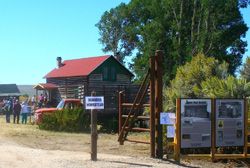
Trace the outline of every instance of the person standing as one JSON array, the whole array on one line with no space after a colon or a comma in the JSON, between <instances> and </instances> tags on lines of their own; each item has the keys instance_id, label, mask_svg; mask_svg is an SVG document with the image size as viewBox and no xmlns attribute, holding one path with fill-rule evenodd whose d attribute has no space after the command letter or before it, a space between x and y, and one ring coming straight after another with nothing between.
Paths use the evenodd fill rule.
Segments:
<instances>
[{"instance_id":1,"label":"person standing","mask_svg":"<svg viewBox=\"0 0 250 168\"><path fill-rule=\"evenodd\" d=\"M13 110L13 114L14 118L13 117L13 122L14 124L16 120L18 125L19 124L19 120L20 114L22 108L18 100L16 100L14 104Z\"/></svg>"},{"instance_id":2,"label":"person standing","mask_svg":"<svg viewBox=\"0 0 250 168\"><path fill-rule=\"evenodd\" d=\"M21 110L22 120L22 124L24 124L25 123L26 125L27 121L27 117L29 112L29 108L27 100L26 101L22 103L21 108L22 106Z\"/></svg>"},{"instance_id":3,"label":"person standing","mask_svg":"<svg viewBox=\"0 0 250 168\"><path fill-rule=\"evenodd\" d=\"M7 101L6 102L3 108L4 112L5 110L6 119L6 123L10 123L10 119L11 107L11 101L9 100Z\"/></svg>"},{"instance_id":4,"label":"person standing","mask_svg":"<svg viewBox=\"0 0 250 168\"><path fill-rule=\"evenodd\" d=\"M35 106L36 102L36 96L34 96L36 95L32 96L31 100L32 104L32 106Z\"/></svg>"},{"instance_id":5,"label":"person standing","mask_svg":"<svg viewBox=\"0 0 250 168\"><path fill-rule=\"evenodd\" d=\"M42 108L44 101L44 95L42 93L39 97L38 107L41 108Z\"/></svg>"}]
</instances>

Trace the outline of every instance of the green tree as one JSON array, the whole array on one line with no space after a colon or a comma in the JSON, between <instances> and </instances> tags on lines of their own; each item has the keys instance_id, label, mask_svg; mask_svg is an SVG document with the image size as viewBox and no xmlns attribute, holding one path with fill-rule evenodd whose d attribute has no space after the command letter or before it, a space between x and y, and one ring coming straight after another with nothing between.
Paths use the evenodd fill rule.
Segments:
<instances>
[{"instance_id":1,"label":"green tree","mask_svg":"<svg viewBox=\"0 0 250 168\"><path fill-rule=\"evenodd\" d=\"M247 56L246 61L243 65L243 67L240 71L241 77L245 79L249 82L250 80L250 57L248 57Z\"/></svg>"},{"instance_id":2,"label":"green tree","mask_svg":"<svg viewBox=\"0 0 250 168\"><path fill-rule=\"evenodd\" d=\"M165 110L172 110L175 108L175 104L176 98L245 98L250 96L250 82L247 82L247 80L242 78L237 78L227 73L228 65L229 64L225 63L220 64L218 60L217 60L212 57L206 57L201 54L196 55L191 61L182 66L177 69L176 77L170 82L170 86L164 89L165 107L164 106Z\"/></svg>"},{"instance_id":3,"label":"green tree","mask_svg":"<svg viewBox=\"0 0 250 168\"><path fill-rule=\"evenodd\" d=\"M125 31L126 19L126 14L125 14L127 9L126 5L122 2L118 7L110 9L110 11L106 11L102 16L100 21L96 24L96 26L99 30L100 36L99 40L102 45L103 43L103 49L101 49L105 52L112 52L113 55L122 63L124 63L124 60L125 56L129 56L134 48L134 43L130 41L131 37L127 36Z\"/></svg>"},{"instance_id":4,"label":"green tree","mask_svg":"<svg viewBox=\"0 0 250 168\"><path fill-rule=\"evenodd\" d=\"M168 109L173 109L175 106L175 99L178 98L195 98L206 97L202 85L203 82L212 77L216 77L219 79L226 79L228 75L227 71L228 67L226 63L220 64L219 61L212 57L207 57L202 54L198 54L198 55L194 57L191 61L192 62L187 62L185 65L181 66L177 69L176 77L170 82L170 86L164 90L165 106L166 104L165 109L170 110Z\"/></svg>"},{"instance_id":5,"label":"green tree","mask_svg":"<svg viewBox=\"0 0 250 168\"><path fill-rule=\"evenodd\" d=\"M250 95L250 83L243 79L242 78L238 79L236 77L230 76L225 79L220 79L217 77L208 78L206 81L202 82L201 87L202 85L202 92L204 93L204 97L211 98L245 98Z\"/></svg>"},{"instance_id":6,"label":"green tree","mask_svg":"<svg viewBox=\"0 0 250 168\"><path fill-rule=\"evenodd\" d=\"M165 72L164 79L165 83L167 83L174 78L178 66L182 65L191 60L193 56L203 52L207 56L214 57L221 62L225 61L228 63L229 67L228 71L233 74L238 66L241 65L242 56L245 52L246 42L242 40L248 28L244 22L239 9L247 6L250 0L222 0L218 1L208 0L149 0L131 0L131 2L124 6L123 9L115 8L117 10L122 11L126 8L124 15L119 19L123 20L123 26L122 30L126 35L129 40L125 40L127 45L132 46L130 49L136 48L137 53L131 66L136 73L137 77L140 79L148 65L149 56L153 55L156 49L160 49L165 51L164 66L165 64L164 71ZM106 20L111 20L109 16ZM103 31L101 27L98 30Z\"/></svg>"}]
</instances>

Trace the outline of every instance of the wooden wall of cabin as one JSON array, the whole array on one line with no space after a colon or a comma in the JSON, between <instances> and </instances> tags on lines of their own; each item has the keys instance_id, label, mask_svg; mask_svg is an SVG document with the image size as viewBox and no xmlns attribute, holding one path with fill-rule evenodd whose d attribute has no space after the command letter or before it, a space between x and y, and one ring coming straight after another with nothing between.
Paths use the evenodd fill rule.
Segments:
<instances>
[{"instance_id":1,"label":"wooden wall of cabin","mask_svg":"<svg viewBox=\"0 0 250 168\"><path fill-rule=\"evenodd\" d=\"M118 114L118 95L120 91L125 91L126 93L126 101L129 102L133 102L133 101L140 86L138 85L113 85L104 85L101 84L97 85L88 85L88 91L86 96L90 96L92 91L95 91L97 96L104 96L105 109L104 110L100 110L100 112L108 113L109 114Z\"/></svg>"},{"instance_id":2,"label":"wooden wall of cabin","mask_svg":"<svg viewBox=\"0 0 250 168\"><path fill-rule=\"evenodd\" d=\"M59 100L63 98L78 98L82 100L83 103L84 94L85 90L86 86L85 88L87 82L87 78L83 77L69 77L67 78L47 78L47 83L51 83L56 85L59 86L57 92L54 92L55 96L54 94L53 97L56 97L58 101Z\"/></svg>"},{"instance_id":3,"label":"wooden wall of cabin","mask_svg":"<svg viewBox=\"0 0 250 168\"><path fill-rule=\"evenodd\" d=\"M117 74L116 76L116 80L114 81L104 81L103 78L102 74L91 74L90 76L89 74L88 83L90 85L100 84L103 85L130 85L131 83L131 81L130 76L123 74Z\"/></svg>"},{"instance_id":4,"label":"wooden wall of cabin","mask_svg":"<svg viewBox=\"0 0 250 168\"><path fill-rule=\"evenodd\" d=\"M98 96L104 96L105 106L104 114L105 113L114 114L118 113L118 93L123 90L125 90L131 87L132 87L130 77L129 75L121 74L116 74L116 80L114 81L108 81L103 80L103 75L101 74L96 74L98 73L89 75L87 89L86 96L90 96L92 91L95 91Z\"/></svg>"},{"instance_id":5,"label":"wooden wall of cabin","mask_svg":"<svg viewBox=\"0 0 250 168\"><path fill-rule=\"evenodd\" d=\"M133 102L134 99L137 93L140 86L138 85L132 85L131 83L130 76L122 74L117 74L117 80L115 81L103 81L102 74L92 74L87 78L82 77L60 78L49 78L47 79L47 83L51 83L55 84L59 86L58 91L53 93L55 98L56 96L58 100L62 98L79 98L81 99L83 104L84 104L84 97L86 96L90 96L92 91L95 91L97 96L104 96L105 104L105 108L104 113L107 114L118 114L118 94L121 90L126 92L126 102Z\"/></svg>"}]
</instances>

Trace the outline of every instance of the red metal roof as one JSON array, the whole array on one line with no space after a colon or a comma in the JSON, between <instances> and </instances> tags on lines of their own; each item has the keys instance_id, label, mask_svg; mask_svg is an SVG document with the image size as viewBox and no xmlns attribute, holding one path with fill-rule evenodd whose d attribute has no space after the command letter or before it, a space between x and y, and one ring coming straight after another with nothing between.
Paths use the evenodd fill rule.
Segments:
<instances>
[{"instance_id":1,"label":"red metal roof","mask_svg":"<svg viewBox=\"0 0 250 168\"><path fill-rule=\"evenodd\" d=\"M58 88L58 86L54 84L50 83L40 83L32 88L35 88L33 89L42 90L48 90Z\"/></svg>"},{"instance_id":2,"label":"red metal roof","mask_svg":"<svg viewBox=\"0 0 250 168\"><path fill-rule=\"evenodd\" d=\"M105 55L105 56L94 57L82 58L80 59L66 60L63 62L64 66L57 68L54 69L45 76L45 78L63 77L82 76L87 76L100 65L108 58L110 57L109 55Z\"/></svg>"}]
</instances>

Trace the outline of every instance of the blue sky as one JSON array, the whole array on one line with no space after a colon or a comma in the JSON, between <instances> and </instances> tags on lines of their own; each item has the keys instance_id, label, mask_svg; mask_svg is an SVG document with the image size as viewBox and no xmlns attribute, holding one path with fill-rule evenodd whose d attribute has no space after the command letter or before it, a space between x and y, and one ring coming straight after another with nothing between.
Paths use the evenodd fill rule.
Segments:
<instances>
[{"instance_id":1,"label":"blue sky","mask_svg":"<svg viewBox=\"0 0 250 168\"><path fill-rule=\"evenodd\" d=\"M89 1L79 0L0 0L0 73L1 71L0 83L33 84L44 82L43 76L52 69L56 67L56 57L60 56L64 59L72 59L90 56L96 56L105 54L101 51L102 46L98 41L99 36L98 29L94 26L99 20L104 11L116 6L122 2L128 3L130 0L93 0ZM249 27L250 27L250 8L242 10L243 16ZM247 40L250 46L250 29L247 35ZM250 47L248 47L249 52L245 55L250 55Z\"/></svg>"}]
</instances>

